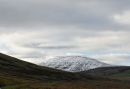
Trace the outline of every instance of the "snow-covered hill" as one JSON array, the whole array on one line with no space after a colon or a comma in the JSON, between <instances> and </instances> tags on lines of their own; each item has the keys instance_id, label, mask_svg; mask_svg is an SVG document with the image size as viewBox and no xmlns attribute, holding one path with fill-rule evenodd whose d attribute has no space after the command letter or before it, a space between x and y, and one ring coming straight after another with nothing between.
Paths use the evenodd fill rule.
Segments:
<instances>
[{"instance_id":1,"label":"snow-covered hill","mask_svg":"<svg viewBox=\"0 0 130 89\"><path fill-rule=\"evenodd\" d=\"M96 68L101 67L106 67L111 65L95 60L96 59L86 58L88 57L75 56L60 56L62 57L57 57L49 59L41 63L40 64L40 65L49 67L62 70L72 72L76 72L83 71Z\"/></svg>"}]
</instances>

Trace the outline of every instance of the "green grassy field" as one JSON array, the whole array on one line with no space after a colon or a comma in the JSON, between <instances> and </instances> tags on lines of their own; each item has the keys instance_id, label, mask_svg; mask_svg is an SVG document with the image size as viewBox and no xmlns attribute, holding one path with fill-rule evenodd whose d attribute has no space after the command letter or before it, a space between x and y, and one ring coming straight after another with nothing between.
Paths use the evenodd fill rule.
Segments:
<instances>
[{"instance_id":1,"label":"green grassy field","mask_svg":"<svg viewBox=\"0 0 130 89\"><path fill-rule=\"evenodd\" d=\"M121 73L111 75L114 77L129 77L130 79L130 70L126 71Z\"/></svg>"}]
</instances>

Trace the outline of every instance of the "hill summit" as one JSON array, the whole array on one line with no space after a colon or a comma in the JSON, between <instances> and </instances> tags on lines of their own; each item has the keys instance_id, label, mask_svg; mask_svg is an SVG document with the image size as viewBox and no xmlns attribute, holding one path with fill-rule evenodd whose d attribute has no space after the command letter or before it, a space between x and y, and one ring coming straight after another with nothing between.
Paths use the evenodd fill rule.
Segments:
<instances>
[{"instance_id":1,"label":"hill summit","mask_svg":"<svg viewBox=\"0 0 130 89\"><path fill-rule=\"evenodd\" d=\"M40 62L40 65L49 67L62 70L71 72L75 72L86 71L87 70L96 68L101 67L106 67L111 65L98 61L98 60L86 57L78 56L62 56L58 57L52 58L42 62L41 64Z\"/></svg>"}]
</instances>

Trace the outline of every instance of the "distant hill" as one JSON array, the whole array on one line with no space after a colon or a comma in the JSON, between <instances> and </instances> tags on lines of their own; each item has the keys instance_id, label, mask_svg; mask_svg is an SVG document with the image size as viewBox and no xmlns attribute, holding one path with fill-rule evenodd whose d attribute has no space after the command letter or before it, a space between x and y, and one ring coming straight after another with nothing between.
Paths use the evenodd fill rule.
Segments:
<instances>
[{"instance_id":1,"label":"distant hill","mask_svg":"<svg viewBox=\"0 0 130 89\"><path fill-rule=\"evenodd\" d=\"M129 81L115 80L115 79L99 77L86 74L82 73L75 73L67 72L59 70L37 65L26 62L10 56L3 54L0 53L0 89L130 89Z\"/></svg>"},{"instance_id":2,"label":"distant hill","mask_svg":"<svg viewBox=\"0 0 130 89\"><path fill-rule=\"evenodd\" d=\"M111 66L111 65L101 62L95 59L85 57L79 56L62 56L58 57L52 58L42 62L42 63L39 64L39 65L48 67L62 70L70 72L74 72L85 71L91 69L97 68L100 67L104 67Z\"/></svg>"}]
</instances>

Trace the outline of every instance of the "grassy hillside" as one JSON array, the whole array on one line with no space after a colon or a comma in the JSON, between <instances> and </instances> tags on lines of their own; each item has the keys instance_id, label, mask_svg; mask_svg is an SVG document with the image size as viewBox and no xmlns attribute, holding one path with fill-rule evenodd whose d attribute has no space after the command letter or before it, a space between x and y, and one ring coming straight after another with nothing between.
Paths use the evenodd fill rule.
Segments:
<instances>
[{"instance_id":1,"label":"grassy hillside","mask_svg":"<svg viewBox=\"0 0 130 89\"><path fill-rule=\"evenodd\" d=\"M66 72L49 68L45 67L38 66L24 61L19 60L19 59L2 54L0 54L0 88L5 89L130 89L129 81L124 81L106 78L96 77L96 76L94 77L86 74L74 73Z\"/></svg>"},{"instance_id":2,"label":"grassy hillside","mask_svg":"<svg viewBox=\"0 0 130 89\"><path fill-rule=\"evenodd\" d=\"M86 75L90 74L88 75L99 76L112 77L117 77L126 78L130 78L130 67L128 66L116 66L114 67L105 67L93 69L87 71L79 72L82 74L88 74Z\"/></svg>"},{"instance_id":3,"label":"grassy hillside","mask_svg":"<svg viewBox=\"0 0 130 89\"><path fill-rule=\"evenodd\" d=\"M130 82L130 69L125 71L124 72L112 74L111 77L113 78L117 78L123 80L129 80Z\"/></svg>"}]
</instances>

